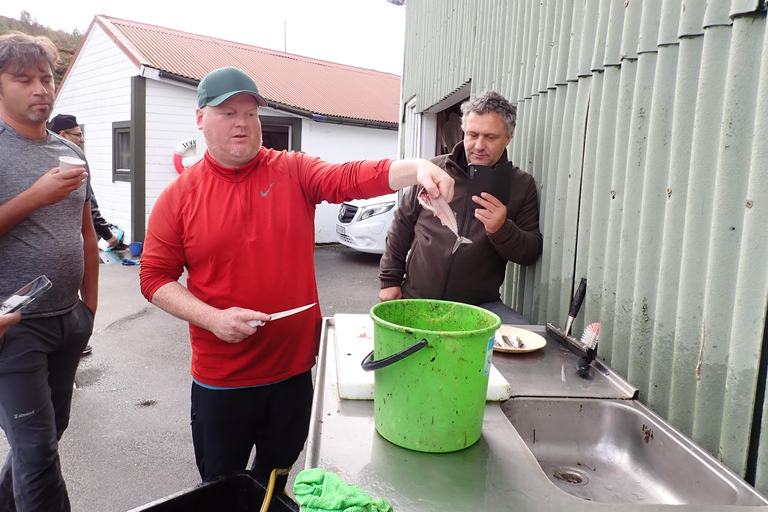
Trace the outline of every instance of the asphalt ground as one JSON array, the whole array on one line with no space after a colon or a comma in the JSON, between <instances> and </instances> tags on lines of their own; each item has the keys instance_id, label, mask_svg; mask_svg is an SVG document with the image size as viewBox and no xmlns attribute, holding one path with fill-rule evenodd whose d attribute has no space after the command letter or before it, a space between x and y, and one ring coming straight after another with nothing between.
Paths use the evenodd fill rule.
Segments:
<instances>
[{"instance_id":1,"label":"asphalt ground","mask_svg":"<svg viewBox=\"0 0 768 512\"><path fill-rule=\"evenodd\" d=\"M189 372L191 352L187 324L171 316L147 302L139 291L139 267L104 263L100 267L99 307L91 340L93 352L82 359L76 378L70 425L60 443L61 466L70 496L73 512L124 512L200 484L194 458L189 420L191 378ZM378 300L378 270L379 256L366 254L338 245L325 245L316 247L315 264L322 316L330 317L338 313L367 313ZM296 474L304 468L303 454L290 475L288 487L291 491ZM0 434L0 455L3 461L9 450L4 435Z\"/></svg>"}]
</instances>

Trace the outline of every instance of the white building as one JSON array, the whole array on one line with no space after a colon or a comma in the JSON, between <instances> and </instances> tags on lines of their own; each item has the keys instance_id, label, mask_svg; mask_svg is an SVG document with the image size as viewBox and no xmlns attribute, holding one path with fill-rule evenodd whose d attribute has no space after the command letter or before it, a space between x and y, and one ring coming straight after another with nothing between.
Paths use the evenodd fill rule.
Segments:
<instances>
[{"instance_id":1,"label":"white building","mask_svg":"<svg viewBox=\"0 0 768 512\"><path fill-rule=\"evenodd\" d=\"M93 186L103 217L126 231L125 241L143 240L147 218L158 195L178 173L173 158L195 139L200 143L184 152L186 166L203 156L204 142L196 127L197 84L209 71L230 65L245 70L256 82L268 106L260 109L265 146L304 152L331 162L397 157L400 76L358 68L105 16L94 17L59 88L53 114L74 114L83 128L86 139L84 147L91 171ZM318 205L316 220L316 242L335 242L336 205Z\"/></svg>"}]
</instances>

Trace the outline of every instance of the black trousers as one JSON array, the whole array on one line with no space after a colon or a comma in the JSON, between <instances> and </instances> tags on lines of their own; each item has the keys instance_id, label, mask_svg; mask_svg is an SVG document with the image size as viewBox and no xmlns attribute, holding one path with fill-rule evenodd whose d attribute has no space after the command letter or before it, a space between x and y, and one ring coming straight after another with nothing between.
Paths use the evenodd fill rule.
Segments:
<instances>
[{"instance_id":1,"label":"black trousers","mask_svg":"<svg viewBox=\"0 0 768 512\"><path fill-rule=\"evenodd\" d=\"M0 474L0 511L47 511L70 511L70 505L65 484L61 474L57 445L69 423L74 380L79 360L92 332L94 318L87 306L79 301L74 310L63 315L25 320L11 327L0 340L0 424L5 432L11 449Z\"/></svg>"},{"instance_id":2,"label":"black trousers","mask_svg":"<svg viewBox=\"0 0 768 512\"><path fill-rule=\"evenodd\" d=\"M196 462L203 481L209 481L232 472L246 469L252 448L256 446L256 455L252 469L260 480L267 481L273 469L286 469L291 467L302 451L308 434L313 390L311 372L307 371L284 381L264 386L226 390L210 389L193 383L191 394L191 423ZM280 493L287 482L287 474L277 480L276 489Z\"/></svg>"}]
</instances>

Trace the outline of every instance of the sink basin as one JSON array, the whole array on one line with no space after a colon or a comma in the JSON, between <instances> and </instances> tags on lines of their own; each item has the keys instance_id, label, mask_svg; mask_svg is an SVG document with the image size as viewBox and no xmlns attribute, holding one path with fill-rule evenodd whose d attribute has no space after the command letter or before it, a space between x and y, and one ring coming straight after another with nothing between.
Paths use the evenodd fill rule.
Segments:
<instances>
[{"instance_id":1,"label":"sink basin","mask_svg":"<svg viewBox=\"0 0 768 512\"><path fill-rule=\"evenodd\" d=\"M615 400L572 398L538 398L518 397L502 403L502 409L535 457L546 475L560 489L572 495L591 501L609 503L686 504L768 506L768 501L746 482L648 408L635 400Z\"/></svg>"}]
</instances>

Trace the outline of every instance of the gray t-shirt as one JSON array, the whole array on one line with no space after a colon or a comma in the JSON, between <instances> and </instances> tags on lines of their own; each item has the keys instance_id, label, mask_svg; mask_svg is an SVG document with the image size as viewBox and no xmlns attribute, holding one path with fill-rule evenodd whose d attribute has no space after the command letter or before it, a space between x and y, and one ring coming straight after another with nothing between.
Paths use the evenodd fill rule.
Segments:
<instances>
[{"instance_id":1,"label":"gray t-shirt","mask_svg":"<svg viewBox=\"0 0 768 512\"><path fill-rule=\"evenodd\" d=\"M66 313L76 306L84 271L84 260L82 230L83 208L90 200L90 175L87 183L74 191L66 198L58 203L40 208L0 237L0 299L4 299L40 275L46 275L52 283L52 288L22 309L24 318L45 317ZM58 160L61 155L85 159L85 155L75 145L50 132L46 138L40 141L27 138L10 127L0 118L0 204L4 204L32 186L40 177L59 165ZM90 219L90 208L86 212Z\"/></svg>"}]
</instances>

